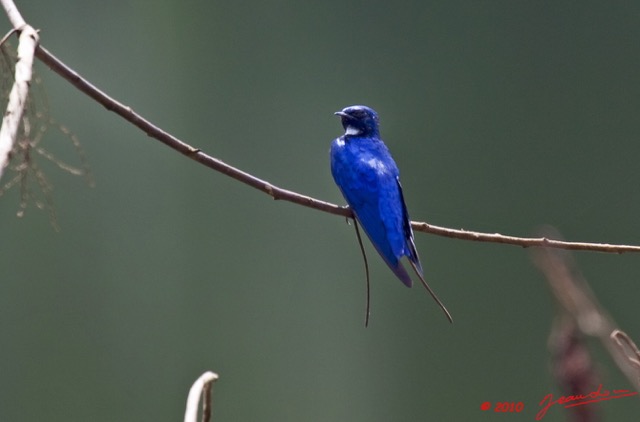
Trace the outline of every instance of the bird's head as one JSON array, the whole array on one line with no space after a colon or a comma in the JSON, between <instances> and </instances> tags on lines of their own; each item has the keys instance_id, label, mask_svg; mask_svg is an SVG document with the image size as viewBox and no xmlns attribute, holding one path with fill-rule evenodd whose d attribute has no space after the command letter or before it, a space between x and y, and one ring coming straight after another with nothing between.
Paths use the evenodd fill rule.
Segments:
<instances>
[{"instance_id":1,"label":"bird's head","mask_svg":"<svg viewBox=\"0 0 640 422\"><path fill-rule=\"evenodd\" d=\"M336 115L340 116L342 124L345 130L345 135L352 136L375 136L379 135L379 121L377 113L372 109L368 107L360 105L355 105L344 108L342 111L335 112Z\"/></svg>"}]
</instances>

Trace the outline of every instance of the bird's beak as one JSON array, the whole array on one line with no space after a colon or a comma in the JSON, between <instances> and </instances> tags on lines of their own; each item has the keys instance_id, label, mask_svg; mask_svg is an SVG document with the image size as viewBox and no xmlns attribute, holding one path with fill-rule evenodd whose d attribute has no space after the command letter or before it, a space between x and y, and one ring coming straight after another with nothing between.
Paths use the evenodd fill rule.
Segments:
<instances>
[{"instance_id":1,"label":"bird's beak","mask_svg":"<svg viewBox=\"0 0 640 422\"><path fill-rule=\"evenodd\" d=\"M348 114L343 112L344 111L337 111L339 112L335 112L334 115L337 115L341 117L348 117Z\"/></svg>"}]
</instances>

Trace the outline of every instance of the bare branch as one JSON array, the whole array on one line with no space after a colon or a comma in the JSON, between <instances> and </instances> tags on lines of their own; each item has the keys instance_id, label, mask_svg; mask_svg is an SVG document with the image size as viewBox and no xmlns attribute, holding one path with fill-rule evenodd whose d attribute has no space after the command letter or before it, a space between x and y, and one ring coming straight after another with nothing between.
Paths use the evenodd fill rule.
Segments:
<instances>
[{"instance_id":1,"label":"bare branch","mask_svg":"<svg viewBox=\"0 0 640 422\"><path fill-rule=\"evenodd\" d=\"M281 188L217 159L186 143L155 125L130 108L107 95L61 61L42 46L37 46L35 53L40 60L82 92L143 131L149 136L199 163L267 194L276 200L283 200L328 213L353 219L353 214L349 207L340 206ZM594 251L611 253L640 252L640 246L576 242L567 242L542 238L526 238L502 235L497 233L485 233L441 227L422 222L411 222L414 230L446 237L474 241L508 244L523 247L532 247L537 246L551 248ZM25 24L11 0L0 0L1 1L15 29Z\"/></svg>"},{"instance_id":2,"label":"bare branch","mask_svg":"<svg viewBox=\"0 0 640 422\"><path fill-rule=\"evenodd\" d=\"M32 76L32 72L34 52L39 41L39 37L37 31L23 21L12 2L3 0L3 4L12 22L21 22L20 27L15 29L20 31L14 82L9 98L0 129L0 179L5 167L8 163L10 153L16 140L23 115L29 92L29 86Z\"/></svg>"},{"instance_id":3,"label":"bare branch","mask_svg":"<svg viewBox=\"0 0 640 422\"><path fill-rule=\"evenodd\" d=\"M550 289L565 315L569 316L575 323L575 327L583 334L598 338L609 353L620 370L634 387L640 389L640 380L638 376L638 367L620 343L621 335L614 335L619 331L614 320L598 302L585 279L580 273L569 252L544 248L537 248L532 255L533 261L542 273L546 276ZM553 228L546 228L545 232L550 236L559 237ZM629 349L634 342L629 339L626 343Z\"/></svg>"},{"instance_id":4,"label":"bare branch","mask_svg":"<svg viewBox=\"0 0 640 422\"><path fill-rule=\"evenodd\" d=\"M186 408L184 422L196 422L198 413L198 405L200 401L200 397L203 396L203 403L202 418L203 422L209 422L211 415L211 394L212 384L218 379L218 375L210 371L207 371L198 378L192 386L189 392Z\"/></svg>"},{"instance_id":5,"label":"bare branch","mask_svg":"<svg viewBox=\"0 0 640 422\"><path fill-rule=\"evenodd\" d=\"M137 127L153 138L199 163L248 185L269 195L276 200L283 200L328 213L353 219L352 211L348 208L336 205L278 187L265 180L256 177L207 154L196 148L191 146L156 126L131 109L108 96L54 56L40 45L36 51L36 56L58 74L84 93ZM640 252L640 246L561 241L544 238L526 238L502 235L497 233L485 233L441 227L422 222L411 222L414 230L441 236L465 240L507 244L524 247L540 246L554 248L603 252L611 253Z\"/></svg>"},{"instance_id":6,"label":"bare branch","mask_svg":"<svg viewBox=\"0 0 640 422\"><path fill-rule=\"evenodd\" d=\"M474 241L506 244L523 247L523 248L536 247L554 248L558 249L590 251L621 254L631 252L640 253L640 246L598 243L574 242L550 239L546 237L532 238L527 238L504 235L497 233L485 233L441 227L422 222L412 222L412 226L414 230L441 236L446 237Z\"/></svg>"},{"instance_id":7,"label":"bare branch","mask_svg":"<svg viewBox=\"0 0 640 422\"><path fill-rule=\"evenodd\" d=\"M27 25L25 21L17 8L12 0L0 0L0 3L4 9L14 29L20 30Z\"/></svg>"}]
</instances>

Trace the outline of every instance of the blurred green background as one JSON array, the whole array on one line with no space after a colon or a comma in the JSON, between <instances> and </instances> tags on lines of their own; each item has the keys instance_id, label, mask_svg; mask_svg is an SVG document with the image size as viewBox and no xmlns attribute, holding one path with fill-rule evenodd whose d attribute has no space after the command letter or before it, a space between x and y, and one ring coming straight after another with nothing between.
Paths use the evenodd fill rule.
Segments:
<instances>
[{"instance_id":1,"label":"blurred green background","mask_svg":"<svg viewBox=\"0 0 640 422\"><path fill-rule=\"evenodd\" d=\"M20 194L17 188L0 198L0 420L181 421L189 385L206 369L220 374L213 396L215 421L455 421L532 420L544 395L561 393L549 371L547 341L554 308L544 280L531 263L527 249L416 234L427 277L454 316L452 326L420 286L410 290L397 281L367 243L372 276L372 314L370 328L363 327L365 294L364 271L354 232L341 218L275 200L179 155L99 106L40 64L36 64L49 98L51 116L71 129L81 141L97 184L95 188L41 160L52 185L60 233L51 229L48 214L31 205L22 219L15 218ZM640 128L640 2L383 1L165 1L34 0L16 2L27 21L40 30L42 44L94 84L173 134L212 155L279 186L335 203L344 203L329 172L328 147L343 131L333 112L351 104L367 104L380 112L383 136L401 169L406 197L413 219L449 227L526 236L543 223L553 224L570 240L640 244L637 168ZM640 256L581 253L574 255L603 305L631 336L640 339L636 309ZM599 408L608 420L636 420L640 409L636 398L604 402ZM73 165L80 162L68 138L52 128L41 146ZM631 388L595 342L598 369L606 388ZM479 410L483 401L523 401L525 411L507 416ZM565 409L551 409L544 421L565 421Z\"/></svg>"}]
</instances>

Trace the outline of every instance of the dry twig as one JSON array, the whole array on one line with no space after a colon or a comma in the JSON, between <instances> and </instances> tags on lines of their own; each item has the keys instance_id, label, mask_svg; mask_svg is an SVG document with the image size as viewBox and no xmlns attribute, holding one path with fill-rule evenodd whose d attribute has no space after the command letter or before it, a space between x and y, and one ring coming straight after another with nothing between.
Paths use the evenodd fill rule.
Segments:
<instances>
[{"instance_id":1,"label":"dry twig","mask_svg":"<svg viewBox=\"0 0 640 422\"><path fill-rule=\"evenodd\" d=\"M211 395L212 384L218 379L218 375L210 371L207 371L200 376L191 387L189 393L186 406L184 422L197 422L198 406L201 395L202 397L202 422L209 422L211 417L212 410Z\"/></svg>"}]
</instances>

